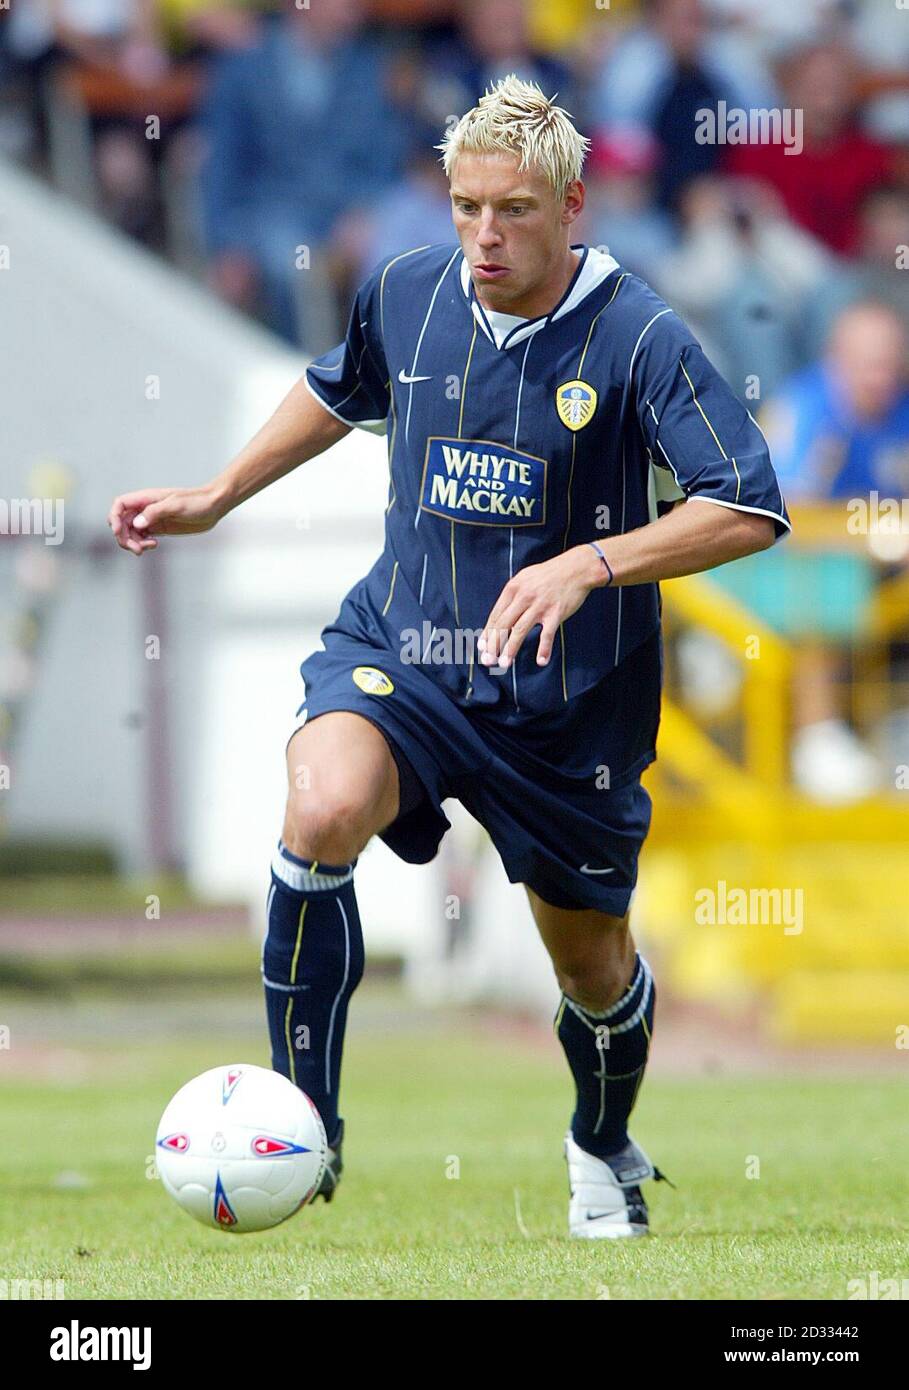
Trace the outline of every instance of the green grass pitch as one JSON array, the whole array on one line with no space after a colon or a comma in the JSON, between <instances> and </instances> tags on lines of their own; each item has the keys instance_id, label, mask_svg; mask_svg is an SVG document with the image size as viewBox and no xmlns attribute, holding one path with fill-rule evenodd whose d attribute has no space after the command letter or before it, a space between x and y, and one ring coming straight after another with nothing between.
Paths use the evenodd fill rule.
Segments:
<instances>
[{"instance_id":1,"label":"green grass pitch","mask_svg":"<svg viewBox=\"0 0 909 1390\"><path fill-rule=\"evenodd\" d=\"M79 1083L52 1085L2 1079L0 1266L5 1278L64 1279L66 1298L255 1299L716 1299L804 1298L845 1299L850 1278L905 1276L907 1115L904 1082L886 1079L650 1079L643 1089L632 1131L678 1186L647 1184L654 1234L646 1240L619 1243L570 1241L566 1234L566 1185L560 1145L570 1096L558 1047L432 1029L425 1037L354 1035L345 1061L346 1170L336 1201L309 1208L269 1234L233 1236L203 1229L183 1214L148 1173L158 1113L183 1080L211 1065L236 1060L265 1063L263 1052L238 1058L203 1043L163 1049L142 1043L106 1053ZM86 1179L81 1188L56 1185L64 1170Z\"/></svg>"}]
</instances>

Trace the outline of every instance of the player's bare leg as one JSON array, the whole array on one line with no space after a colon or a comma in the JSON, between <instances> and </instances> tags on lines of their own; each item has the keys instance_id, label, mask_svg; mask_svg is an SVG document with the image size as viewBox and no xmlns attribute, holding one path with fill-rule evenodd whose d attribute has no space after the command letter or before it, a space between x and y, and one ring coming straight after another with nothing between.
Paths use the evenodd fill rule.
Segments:
<instances>
[{"instance_id":1,"label":"player's bare leg","mask_svg":"<svg viewBox=\"0 0 909 1390\"><path fill-rule=\"evenodd\" d=\"M364 960L363 940L353 883L355 860L373 835L396 817L399 796L398 769L383 735L368 720L349 712L331 712L314 719L294 735L287 748L288 796L282 838L272 864L272 882L267 906L268 931L263 950L263 970L273 1066L309 1094L323 1118L329 1145L329 1162L319 1192L330 1201L340 1176L343 1123L337 1114L342 1048L349 1000L363 973Z\"/></svg>"},{"instance_id":2,"label":"player's bare leg","mask_svg":"<svg viewBox=\"0 0 909 1390\"><path fill-rule=\"evenodd\" d=\"M586 1008L598 1012L610 1008L627 989L634 971L636 952L629 925L629 915L620 918L595 910L569 910L549 905L531 889L526 889L538 930L552 960L559 986L565 994Z\"/></svg>"},{"instance_id":3,"label":"player's bare leg","mask_svg":"<svg viewBox=\"0 0 909 1390\"><path fill-rule=\"evenodd\" d=\"M562 993L555 1024L577 1087L577 1103L565 1144L570 1186L569 1228L572 1235L587 1238L617 1238L647 1234L647 1209L638 1184L646 1178L661 1176L628 1134L626 1126L643 1078L651 1036L655 995L649 966L636 952L627 914L622 919L593 909L568 909L550 905L528 887L528 894L537 927L550 955Z\"/></svg>"},{"instance_id":4,"label":"player's bare leg","mask_svg":"<svg viewBox=\"0 0 909 1390\"><path fill-rule=\"evenodd\" d=\"M340 865L358 857L372 836L396 818L398 802L398 771L386 740L373 723L354 712L341 711L324 714L303 726L287 744L288 798L282 835L283 844L296 856Z\"/></svg>"}]
</instances>

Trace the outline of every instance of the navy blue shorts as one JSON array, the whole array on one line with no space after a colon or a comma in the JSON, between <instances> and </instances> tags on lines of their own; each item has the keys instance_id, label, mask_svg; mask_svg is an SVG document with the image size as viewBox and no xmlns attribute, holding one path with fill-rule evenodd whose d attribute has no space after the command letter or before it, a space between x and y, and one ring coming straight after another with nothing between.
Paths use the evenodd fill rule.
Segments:
<instances>
[{"instance_id":1,"label":"navy blue shorts","mask_svg":"<svg viewBox=\"0 0 909 1390\"><path fill-rule=\"evenodd\" d=\"M626 914L636 881L638 856L650 825L651 801L638 779L652 752L626 773L620 787L611 787L598 750L597 729L611 717L608 677L555 713L530 717L509 725L489 712L460 706L418 665L401 662L396 652L334 629L323 634L326 649L309 656L300 667L306 690L296 728L330 711L354 711L372 722L386 738L401 774L401 810L380 836L405 862L424 863L433 859L450 824L441 806L447 798L457 798L490 835L510 881L524 883L556 908L593 908L620 917Z\"/></svg>"}]
</instances>

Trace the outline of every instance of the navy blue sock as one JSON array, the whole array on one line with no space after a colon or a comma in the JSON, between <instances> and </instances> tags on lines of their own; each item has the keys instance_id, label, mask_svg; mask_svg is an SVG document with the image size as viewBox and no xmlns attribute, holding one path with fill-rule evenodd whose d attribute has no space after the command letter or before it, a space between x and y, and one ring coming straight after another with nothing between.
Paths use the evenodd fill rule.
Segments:
<instances>
[{"instance_id":1,"label":"navy blue sock","mask_svg":"<svg viewBox=\"0 0 909 1390\"><path fill-rule=\"evenodd\" d=\"M554 1024L576 1083L577 1101L570 1129L577 1144L586 1151L602 1158L619 1152L628 1142L627 1124L645 1071L653 1023L655 991L649 965L637 954L631 984L622 998L604 1012L593 1013L563 994Z\"/></svg>"},{"instance_id":2,"label":"navy blue sock","mask_svg":"<svg viewBox=\"0 0 909 1390\"><path fill-rule=\"evenodd\" d=\"M353 883L354 864L338 866L300 859L280 843L272 864L272 878L267 907L268 930L262 953L262 969L274 1069L289 1078L312 1099L322 1118L330 1145L339 1130L338 1101L342 1051L349 1000L361 978L364 966L364 945Z\"/></svg>"}]
</instances>

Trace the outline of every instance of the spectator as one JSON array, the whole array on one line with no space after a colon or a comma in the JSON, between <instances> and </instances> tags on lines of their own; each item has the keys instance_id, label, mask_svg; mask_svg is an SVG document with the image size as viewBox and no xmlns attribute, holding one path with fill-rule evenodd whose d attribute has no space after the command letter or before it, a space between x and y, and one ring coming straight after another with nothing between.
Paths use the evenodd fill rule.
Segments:
<instances>
[{"instance_id":1,"label":"spectator","mask_svg":"<svg viewBox=\"0 0 909 1390\"><path fill-rule=\"evenodd\" d=\"M909 494L909 383L907 379L907 333L905 324L888 306L868 301L850 307L836 320L825 360L798 375L765 410L763 421L782 488L789 498L869 500L873 491L886 498L901 499ZM793 773L801 788L818 799L829 801L853 799L872 792L880 779L876 762L844 719L839 696L840 656L820 639L798 643L796 677L793 683L795 732L792 754Z\"/></svg>"},{"instance_id":2,"label":"spectator","mask_svg":"<svg viewBox=\"0 0 909 1390\"><path fill-rule=\"evenodd\" d=\"M817 356L828 338L833 321L845 307L860 300L871 299L889 304L900 313L905 324L909 324L909 191L895 184L885 184L873 188L865 198L859 213L859 242L855 259L841 259L836 273L827 277L819 288L812 305L809 325L813 356Z\"/></svg>"},{"instance_id":3,"label":"spectator","mask_svg":"<svg viewBox=\"0 0 909 1390\"><path fill-rule=\"evenodd\" d=\"M22 63L31 63L48 53L76 57L97 67L119 64L140 74L159 69L164 61L160 40L157 0L99 0L95 3L82 3L78 0L19 0L9 8L7 45L10 53Z\"/></svg>"},{"instance_id":4,"label":"spectator","mask_svg":"<svg viewBox=\"0 0 909 1390\"><path fill-rule=\"evenodd\" d=\"M638 11L640 0L611 0L607 6L601 0L598 6L588 0L528 0L529 26L534 45L543 51L563 55L576 52L582 58L584 47L589 48L590 40L603 23L613 26L621 23Z\"/></svg>"},{"instance_id":5,"label":"spectator","mask_svg":"<svg viewBox=\"0 0 909 1390\"><path fill-rule=\"evenodd\" d=\"M788 219L778 197L766 187L712 177L693 181L683 193L680 206L682 233L676 246L660 259L655 269L655 287L690 322L737 393L747 402L764 398L808 360L802 329L805 314L820 286L832 277L833 258Z\"/></svg>"},{"instance_id":6,"label":"spectator","mask_svg":"<svg viewBox=\"0 0 909 1390\"><path fill-rule=\"evenodd\" d=\"M7 80L25 85L21 109L29 128L18 135L20 157L37 160L43 157L46 142L45 87L53 70L63 61L73 62L84 70L109 73L151 90L168 70L169 60L161 35L156 0L101 0L86 5L78 0L17 0L5 22ZM95 174L101 211L120 228L133 236L144 237L150 233L156 208L154 157L159 153L144 136L143 122L122 115L90 116Z\"/></svg>"},{"instance_id":7,"label":"spectator","mask_svg":"<svg viewBox=\"0 0 909 1390\"><path fill-rule=\"evenodd\" d=\"M753 0L705 0L717 32L738 32L767 59L815 41L821 33L834 33L845 30L847 7L852 8L859 0L778 0L762 0L758 7Z\"/></svg>"},{"instance_id":8,"label":"spectator","mask_svg":"<svg viewBox=\"0 0 909 1390\"><path fill-rule=\"evenodd\" d=\"M530 36L527 0L459 0L457 33L454 41L436 46L431 59L429 79L430 92L426 106L427 114L441 124L451 115L459 115L474 105L494 82L513 71L524 80L536 82L548 96L559 94L560 104L577 113L571 69L559 59L535 49Z\"/></svg>"},{"instance_id":9,"label":"spectator","mask_svg":"<svg viewBox=\"0 0 909 1390\"><path fill-rule=\"evenodd\" d=\"M247 47L256 41L260 16L276 8L267 0L159 0L159 10L170 50L184 57L201 58Z\"/></svg>"},{"instance_id":10,"label":"spectator","mask_svg":"<svg viewBox=\"0 0 909 1390\"><path fill-rule=\"evenodd\" d=\"M891 305L901 313L905 324L909 324L909 218L909 189L896 185L883 185L871 190L860 212L859 258L855 266L856 289L867 298L876 298Z\"/></svg>"},{"instance_id":11,"label":"spectator","mask_svg":"<svg viewBox=\"0 0 909 1390\"><path fill-rule=\"evenodd\" d=\"M318 352L336 342L338 327L333 291L345 218L375 202L401 172L407 147L406 120L389 100L390 58L387 48L363 33L361 0L322 0L305 10L288 3L279 16L265 25L258 42L216 62L203 120L210 150L203 173L204 215L213 287L229 301L249 310L258 303L275 332ZM307 326L300 327L299 304Z\"/></svg>"},{"instance_id":12,"label":"spectator","mask_svg":"<svg viewBox=\"0 0 909 1390\"><path fill-rule=\"evenodd\" d=\"M664 208L673 208L682 186L691 179L714 169L721 154L719 145L698 143L695 138L696 114L700 109L714 109L722 98L731 106L767 105L773 98L773 85L750 44L710 31L702 0L653 0L646 6L646 20L618 40L606 60L593 97L592 121L599 127L646 125L660 142L663 154L657 187L657 200Z\"/></svg>"},{"instance_id":13,"label":"spectator","mask_svg":"<svg viewBox=\"0 0 909 1390\"><path fill-rule=\"evenodd\" d=\"M661 260L671 252L673 245L673 229L669 217L653 204L653 175L659 156L656 142L645 128L628 127L598 132L593 138L585 174L587 194L582 225L584 239L594 244L608 246L609 252L624 266L648 280L656 278Z\"/></svg>"},{"instance_id":14,"label":"spectator","mask_svg":"<svg viewBox=\"0 0 909 1390\"><path fill-rule=\"evenodd\" d=\"M825 358L796 375L766 408L764 420L778 476L786 496L827 499L863 496L874 490L886 496L909 496L909 384L906 373L907 325L889 305L866 300L844 310L834 324Z\"/></svg>"},{"instance_id":15,"label":"spectator","mask_svg":"<svg viewBox=\"0 0 909 1390\"><path fill-rule=\"evenodd\" d=\"M896 0L891 4L881 4L879 0L851 0L851 44L860 61L865 64L869 80L867 85L873 92L864 109L862 118L865 129L883 141L909 142L909 27L904 0Z\"/></svg>"},{"instance_id":16,"label":"spectator","mask_svg":"<svg viewBox=\"0 0 909 1390\"><path fill-rule=\"evenodd\" d=\"M857 105L856 66L850 54L836 44L824 44L790 55L782 69L786 107L804 113L803 148L800 153L789 153L783 143L728 146L727 167L730 173L764 181L778 190L791 216L804 228L835 251L847 255L856 250L859 234L859 209L863 199L874 186L890 178L894 168L892 151L859 130L856 120Z\"/></svg>"},{"instance_id":17,"label":"spectator","mask_svg":"<svg viewBox=\"0 0 909 1390\"><path fill-rule=\"evenodd\" d=\"M435 147L439 139L438 129L428 126L415 133L412 152L402 182L394 185L375 206L363 225L363 247L360 259L358 279L362 281L381 260L416 246L455 242L448 182Z\"/></svg>"}]
</instances>

